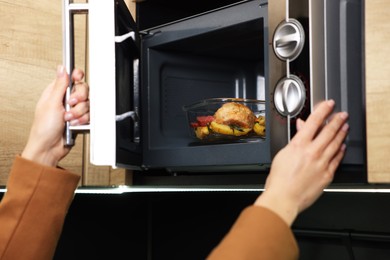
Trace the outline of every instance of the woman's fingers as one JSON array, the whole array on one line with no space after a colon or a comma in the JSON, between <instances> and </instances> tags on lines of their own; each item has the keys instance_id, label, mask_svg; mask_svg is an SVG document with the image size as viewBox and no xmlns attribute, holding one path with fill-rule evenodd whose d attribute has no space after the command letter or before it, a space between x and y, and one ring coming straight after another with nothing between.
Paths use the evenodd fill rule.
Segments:
<instances>
[{"instance_id":1,"label":"woman's fingers","mask_svg":"<svg viewBox=\"0 0 390 260\"><path fill-rule=\"evenodd\" d=\"M68 103L72 106L78 103L78 102L82 102L88 100L89 94L89 88L88 84L81 82L77 82L79 83L75 83L73 87L73 91L71 95L70 96Z\"/></svg>"},{"instance_id":2,"label":"woman's fingers","mask_svg":"<svg viewBox=\"0 0 390 260\"><path fill-rule=\"evenodd\" d=\"M324 151L335 138L341 130L341 129L345 124L348 118L348 114L345 112L340 112L336 114L330 119L330 120L323 128L316 138L314 139L313 144L320 151ZM341 131L344 133L347 131Z\"/></svg>"},{"instance_id":3,"label":"woman's fingers","mask_svg":"<svg viewBox=\"0 0 390 260\"><path fill-rule=\"evenodd\" d=\"M71 107L69 111L65 114L64 118L66 121L70 121L71 125L78 125L85 124L89 122L89 85L81 80L84 78L84 72L76 68L72 73L72 79L74 82L72 92L69 98L68 103Z\"/></svg>"},{"instance_id":4,"label":"woman's fingers","mask_svg":"<svg viewBox=\"0 0 390 260\"><path fill-rule=\"evenodd\" d=\"M72 73L72 81L74 82L78 82L82 80L83 80L84 76L84 72L82 70L78 69L74 69Z\"/></svg>"},{"instance_id":5,"label":"woman's fingers","mask_svg":"<svg viewBox=\"0 0 390 260\"><path fill-rule=\"evenodd\" d=\"M58 102L62 102L64 94L69 83L69 80L68 75L64 67L60 65L60 66L57 67L57 73L56 78L52 84L50 84L50 87L46 90L45 91L44 95L48 94Z\"/></svg>"},{"instance_id":6,"label":"woman's fingers","mask_svg":"<svg viewBox=\"0 0 390 260\"><path fill-rule=\"evenodd\" d=\"M344 123L344 125L340 127L340 128L337 133L334 137L324 149L324 153L323 151L324 156L322 158L327 161L325 162L330 162L340 150L340 149L345 150L345 146L343 149L343 143L348 133L349 127L348 123Z\"/></svg>"},{"instance_id":7,"label":"woman's fingers","mask_svg":"<svg viewBox=\"0 0 390 260\"><path fill-rule=\"evenodd\" d=\"M81 102L71 108L69 112L73 115L73 117L72 119L78 118L89 112L89 101L84 101L86 102Z\"/></svg>"},{"instance_id":8,"label":"woman's fingers","mask_svg":"<svg viewBox=\"0 0 390 260\"><path fill-rule=\"evenodd\" d=\"M298 118L296 122L296 127L297 131L301 130L303 127L305 123L304 120L303 120L299 118Z\"/></svg>"},{"instance_id":9,"label":"woman's fingers","mask_svg":"<svg viewBox=\"0 0 390 260\"><path fill-rule=\"evenodd\" d=\"M324 122L327 118L332 112L334 107L335 102L332 100L327 100L329 101L324 101L320 103L308 118L305 123L305 127L302 128L295 136L292 141L297 142L308 142L312 141L317 134L319 129L322 127Z\"/></svg>"},{"instance_id":10,"label":"woman's fingers","mask_svg":"<svg viewBox=\"0 0 390 260\"><path fill-rule=\"evenodd\" d=\"M85 124L89 123L90 117L89 111L88 113L83 114L82 116L76 119L71 120L70 123L73 126L81 125L85 125Z\"/></svg>"},{"instance_id":11,"label":"woman's fingers","mask_svg":"<svg viewBox=\"0 0 390 260\"><path fill-rule=\"evenodd\" d=\"M348 133L349 126L346 122L348 118L348 114L344 112L337 113L331 116L334 105L334 101L326 101L319 104L314 111L309 117L306 122L298 118L296 123L297 133L293 139L297 142L302 142L307 143L311 142L310 148L318 154L323 154L320 158L326 166L328 174L334 173L341 161L344 155L346 147L343 143ZM330 122L324 125L325 119ZM328 177L333 178L333 175Z\"/></svg>"},{"instance_id":12,"label":"woman's fingers","mask_svg":"<svg viewBox=\"0 0 390 260\"><path fill-rule=\"evenodd\" d=\"M344 144L342 144L336 155L333 157L329 163L328 169L328 173L332 174L331 178L332 177L333 178L334 173L339 165L344 156L346 148L346 145Z\"/></svg>"}]
</instances>

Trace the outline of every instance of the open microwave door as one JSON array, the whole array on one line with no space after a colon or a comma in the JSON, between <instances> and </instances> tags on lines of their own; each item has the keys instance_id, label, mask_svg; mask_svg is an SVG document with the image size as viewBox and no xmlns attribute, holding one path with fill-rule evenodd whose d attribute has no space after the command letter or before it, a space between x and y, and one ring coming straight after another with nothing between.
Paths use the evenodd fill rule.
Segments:
<instances>
[{"instance_id":1,"label":"open microwave door","mask_svg":"<svg viewBox=\"0 0 390 260\"><path fill-rule=\"evenodd\" d=\"M271 160L270 155L271 137L243 139L204 143L190 134L188 119L183 107L198 101L213 98L230 98L265 99L265 106L262 110L265 114L266 121L272 120L267 116L269 104L268 78L267 5L262 0L246 1L224 7L137 33L135 24L123 0L90 0L89 4L89 59L91 126L91 163L95 165L105 165L130 169L152 169L183 173L249 170L253 171L267 168ZM139 85L138 68L141 68L142 81ZM143 36L140 47L139 35Z\"/></svg>"},{"instance_id":2,"label":"open microwave door","mask_svg":"<svg viewBox=\"0 0 390 260\"><path fill-rule=\"evenodd\" d=\"M263 1L247 1L223 7L145 30L136 34L132 34L136 27L123 1L118 0L115 7L116 21L115 65L116 71L116 103L115 107L117 120L115 124L116 144L116 166L131 168L131 165L141 165L141 169L149 169L180 173L250 170L265 169L270 161L270 137L205 142L195 138L189 126L189 122L184 107L202 100L227 97L266 100L259 108L266 114L269 103L267 85L268 80L267 37L267 7ZM137 67L141 68L141 87L138 86ZM103 70L95 71L95 77L105 76ZM99 104L104 104L106 98L103 91ZM119 43L119 39L125 38L130 34L134 35ZM141 66L138 66L138 53L140 54ZM99 57L99 50L95 50L94 56ZM136 35L141 35L141 41L137 41ZM97 34L101 32L100 26L96 28ZM141 130L137 125L141 119ZM102 61L94 61L101 66ZM99 14L98 20L105 15ZM128 117L131 113L136 118ZM140 53L134 49L141 49Z\"/></svg>"},{"instance_id":3,"label":"open microwave door","mask_svg":"<svg viewBox=\"0 0 390 260\"><path fill-rule=\"evenodd\" d=\"M88 12L88 74L90 89L90 162L95 165L102 166L123 167L131 169L137 168L141 163L140 141L138 119L138 88L138 58L139 54L138 41L135 24L124 2L112 0L90 0L86 3L72 3L68 0L64 0L64 43L69 45L66 52L71 53L64 55L70 57L66 63L70 64L68 70L72 70L74 56L73 45L73 15L82 12Z\"/></svg>"},{"instance_id":4,"label":"open microwave door","mask_svg":"<svg viewBox=\"0 0 390 260\"><path fill-rule=\"evenodd\" d=\"M139 33L136 25L124 1L118 0L115 3L115 66L113 66L115 69L115 106L116 112L115 117L116 135L116 165L128 169L138 169L142 162L142 153L140 141L141 137L140 124L140 63L140 44Z\"/></svg>"}]
</instances>

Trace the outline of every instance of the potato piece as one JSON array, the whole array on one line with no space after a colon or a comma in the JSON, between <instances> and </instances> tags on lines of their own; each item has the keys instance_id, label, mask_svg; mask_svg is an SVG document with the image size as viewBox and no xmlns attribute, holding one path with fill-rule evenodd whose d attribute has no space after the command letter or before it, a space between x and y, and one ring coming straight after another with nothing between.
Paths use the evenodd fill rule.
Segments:
<instances>
[{"instance_id":1,"label":"potato piece","mask_svg":"<svg viewBox=\"0 0 390 260\"><path fill-rule=\"evenodd\" d=\"M260 115L261 116L258 116L255 120L255 122L257 122L261 125L265 126L265 117Z\"/></svg>"},{"instance_id":2,"label":"potato piece","mask_svg":"<svg viewBox=\"0 0 390 260\"><path fill-rule=\"evenodd\" d=\"M212 130L213 131L220 134L229 135L233 135L233 130L230 126L217 123L214 121L213 120L210 124L210 127Z\"/></svg>"},{"instance_id":3,"label":"potato piece","mask_svg":"<svg viewBox=\"0 0 390 260\"><path fill-rule=\"evenodd\" d=\"M213 131L220 134L229 135L240 136L248 134L251 130L250 128L235 128L228 125L221 124L217 123L214 121L212 121L210 125L210 127L212 130Z\"/></svg>"},{"instance_id":4,"label":"potato piece","mask_svg":"<svg viewBox=\"0 0 390 260\"><path fill-rule=\"evenodd\" d=\"M202 126L204 127L197 127L195 130L196 137L199 139L203 139L204 138L208 135L209 135L209 130L207 126Z\"/></svg>"},{"instance_id":5,"label":"potato piece","mask_svg":"<svg viewBox=\"0 0 390 260\"><path fill-rule=\"evenodd\" d=\"M241 136L246 135L253 129L249 128L245 128L235 129L233 128L234 135L237 136Z\"/></svg>"},{"instance_id":6,"label":"potato piece","mask_svg":"<svg viewBox=\"0 0 390 260\"><path fill-rule=\"evenodd\" d=\"M265 137L266 133L266 129L265 125L262 125L257 122L256 122L253 128L253 129L256 134L260 136Z\"/></svg>"}]
</instances>

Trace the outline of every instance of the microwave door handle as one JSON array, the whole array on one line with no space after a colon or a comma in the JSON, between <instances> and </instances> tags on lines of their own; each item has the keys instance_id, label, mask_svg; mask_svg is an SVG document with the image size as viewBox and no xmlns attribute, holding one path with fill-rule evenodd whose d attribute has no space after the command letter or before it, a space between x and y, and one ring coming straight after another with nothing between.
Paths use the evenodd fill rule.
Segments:
<instances>
[{"instance_id":1,"label":"microwave door handle","mask_svg":"<svg viewBox=\"0 0 390 260\"><path fill-rule=\"evenodd\" d=\"M68 111L70 110L70 106L68 102L73 86L71 75L74 68L75 63L74 46L74 14L84 14L88 13L89 8L87 3L71 3L71 0L63 0L63 60L64 66L69 74L69 84L67 88L65 97L64 102L65 110ZM66 122L65 126L64 135L65 146L74 146L74 138L73 131L80 130L88 130L88 126L71 127L70 122Z\"/></svg>"}]
</instances>

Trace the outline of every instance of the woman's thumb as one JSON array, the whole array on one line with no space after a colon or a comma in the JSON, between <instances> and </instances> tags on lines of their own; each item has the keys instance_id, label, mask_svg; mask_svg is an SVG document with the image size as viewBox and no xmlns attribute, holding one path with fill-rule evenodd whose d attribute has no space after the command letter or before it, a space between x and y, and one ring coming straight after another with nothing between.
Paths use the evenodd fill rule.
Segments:
<instances>
[{"instance_id":1,"label":"woman's thumb","mask_svg":"<svg viewBox=\"0 0 390 260\"><path fill-rule=\"evenodd\" d=\"M69 84L69 76L66 71L65 67L61 65L60 64L57 68L57 75L56 79L54 83L54 92L56 96L57 97L62 99L64 96L67 88Z\"/></svg>"}]
</instances>

